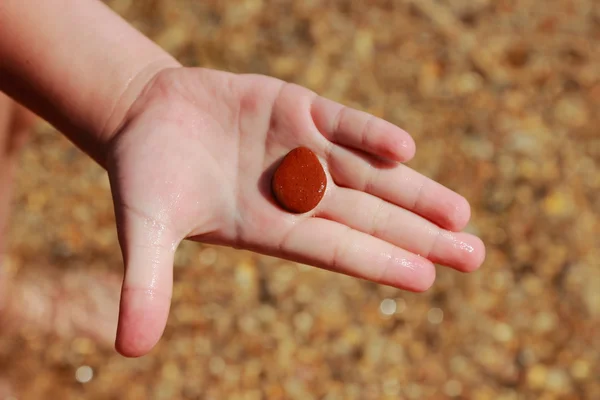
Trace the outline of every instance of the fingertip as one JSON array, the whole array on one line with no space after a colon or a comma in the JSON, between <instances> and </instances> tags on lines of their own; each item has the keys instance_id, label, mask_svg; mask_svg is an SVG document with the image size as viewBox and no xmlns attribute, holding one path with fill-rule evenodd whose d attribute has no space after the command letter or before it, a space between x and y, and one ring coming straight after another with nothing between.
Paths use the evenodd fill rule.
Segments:
<instances>
[{"instance_id":1,"label":"fingertip","mask_svg":"<svg viewBox=\"0 0 600 400\"><path fill-rule=\"evenodd\" d=\"M404 133L403 138L399 140L397 145L396 145L398 157L398 161L403 162L407 162L413 159L416 153L416 144L412 137L408 133L403 131Z\"/></svg>"},{"instance_id":2,"label":"fingertip","mask_svg":"<svg viewBox=\"0 0 600 400\"><path fill-rule=\"evenodd\" d=\"M394 267L388 268L382 279L383 283L400 289L418 293L426 291L431 288L436 278L436 270L434 264L425 258L420 256L414 255L413 257L403 258L396 261Z\"/></svg>"},{"instance_id":3,"label":"fingertip","mask_svg":"<svg viewBox=\"0 0 600 400\"><path fill-rule=\"evenodd\" d=\"M467 199L459 194L455 194L454 198L452 200L448 205L448 210L446 216L446 221L443 227L451 231L456 232L463 230L469 222L471 217L471 208L469 203Z\"/></svg>"},{"instance_id":4,"label":"fingertip","mask_svg":"<svg viewBox=\"0 0 600 400\"><path fill-rule=\"evenodd\" d=\"M383 136L378 149L373 150L377 156L381 156L388 159L398 162L407 162L414 158L416 151L416 145L412 137L405 131L387 122L383 121L388 126L389 130Z\"/></svg>"},{"instance_id":5,"label":"fingertip","mask_svg":"<svg viewBox=\"0 0 600 400\"><path fill-rule=\"evenodd\" d=\"M461 230L465 228L469 222L471 218L471 207L469 201L464 197L459 195L459 198L457 202L455 218L455 225L458 230Z\"/></svg>"},{"instance_id":6,"label":"fingertip","mask_svg":"<svg viewBox=\"0 0 600 400\"><path fill-rule=\"evenodd\" d=\"M417 280L413 291L420 293L425 292L430 289L433 285L435 281L436 277L436 269L434 264L430 261L420 256L420 260L419 264L421 265L420 270L419 276Z\"/></svg>"},{"instance_id":7,"label":"fingertip","mask_svg":"<svg viewBox=\"0 0 600 400\"><path fill-rule=\"evenodd\" d=\"M485 261L486 257L486 249L485 244L478 236L473 236L475 242L474 249L474 257L473 255L474 260L473 264L474 268L471 270L473 271L477 270L482 266Z\"/></svg>"},{"instance_id":8,"label":"fingertip","mask_svg":"<svg viewBox=\"0 0 600 400\"><path fill-rule=\"evenodd\" d=\"M414 212L428 219L442 228L454 232L458 232L466 227L471 217L471 206L466 198L443 185L430 179L421 176L421 183L418 185L413 185L412 189L416 196L414 199L414 205L410 209Z\"/></svg>"},{"instance_id":9,"label":"fingertip","mask_svg":"<svg viewBox=\"0 0 600 400\"><path fill-rule=\"evenodd\" d=\"M469 273L478 270L484 262L486 255L486 250L485 245L479 237L469 234L464 234L469 238L460 242L460 246L464 254L461 265L459 267L460 271Z\"/></svg>"},{"instance_id":10,"label":"fingertip","mask_svg":"<svg viewBox=\"0 0 600 400\"><path fill-rule=\"evenodd\" d=\"M164 331L169 313L170 303L170 297L159 293L151 289L134 289L129 288L123 289L115 347L116 351L126 357L134 358L143 356L147 354L153 349L160 339Z\"/></svg>"}]
</instances>

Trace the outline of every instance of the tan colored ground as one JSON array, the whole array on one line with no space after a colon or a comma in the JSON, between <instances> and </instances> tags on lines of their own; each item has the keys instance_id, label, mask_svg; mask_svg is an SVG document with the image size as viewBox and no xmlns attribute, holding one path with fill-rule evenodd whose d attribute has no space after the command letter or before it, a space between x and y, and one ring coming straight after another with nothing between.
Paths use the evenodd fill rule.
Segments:
<instances>
[{"instance_id":1,"label":"tan colored ground","mask_svg":"<svg viewBox=\"0 0 600 400\"><path fill-rule=\"evenodd\" d=\"M473 205L472 231L482 236L488 247L488 258L482 270L469 276L439 268L437 284L426 294L415 295L244 252L185 243L177 255L172 312L164 339L149 357L129 361L85 336L90 316L113 327L121 265L106 174L53 130L40 126L22 157L12 225L8 267L17 280L29 282L18 295L25 299L38 298L41 320L37 326L25 323L0 335L0 395L10 388L18 399L329 399L600 399L600 2L593 0L329 0L227 0L111 0L112 7L188 65L269 74L307 86L331 98L386 118L413 133L419 150L411 166L465 195ZM76 298L88 292L78 309L48 318L46 298ZM79 384L74 377L81 366L90 366L95 374L89 383ZM63 320L75 320L80 330L60 329ZM58 324L60 336L46 334L41 328ZM59 282L60 293L46 286L44 282Z\"/></svg>"}]
</instances>

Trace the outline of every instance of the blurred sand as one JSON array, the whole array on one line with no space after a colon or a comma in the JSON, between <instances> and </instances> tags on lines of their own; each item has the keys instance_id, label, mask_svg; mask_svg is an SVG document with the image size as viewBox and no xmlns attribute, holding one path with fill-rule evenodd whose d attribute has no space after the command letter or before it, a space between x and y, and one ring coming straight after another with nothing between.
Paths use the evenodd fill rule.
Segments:
<instances>
[{"instance_id":1,"label":"blurred sand","mask_svg":"<svg viewBox=\"0 0 600 400\"><path fill-rule=\"evenodd\" d=\"M437 284L427 293L416 295L245 252L184 242L177 254L172 312L164 339L150 356L136 360L124 360L108 347L87 338L85 329L52 334L27 322L0 336L0 400L9 389L18 399L329 399L600 399L600 2L593 0L375 0L371 1L211 0L112 0L107 3L187 65L268 74L301 84L331 98L388 119L414 134L419 151L411 166L466 196L474 208L469 230L482 236L489 252L484 268L469 276L439 268ZM47 298L73 298L90 291L109 302L85 304L48 324L72 318L84 329L91 314L113 327L121 265L106 174L49 127L40 126L22 156L11 229L8 267L13 277L42 287L44 281L60 282L61 291L38 295L41 308ZM77 383L90 377L82 366L91 366L94 375L88 383Z\"/></svg>"}]
</instances>

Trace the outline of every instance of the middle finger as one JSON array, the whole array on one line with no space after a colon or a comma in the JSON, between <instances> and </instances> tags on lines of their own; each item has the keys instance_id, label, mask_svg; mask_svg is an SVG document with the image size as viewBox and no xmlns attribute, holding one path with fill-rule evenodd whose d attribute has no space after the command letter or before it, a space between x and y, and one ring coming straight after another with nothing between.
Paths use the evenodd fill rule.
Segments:
<instances>
[{"instance_id":1,"label":"middle finger","mask_svg":"<svg viewBox=\"0 0 600 400\"><path fill-rule=\"evenodd\" d=\"M465 227L470 217L470 207L465 198L431 179L400 163L383 163L357 153L343 147L334 145L328 155L327 163L332 177L336 184L368 193L413 212L435 223L441 227L453 231L459 231Z\"/></svg>"},{"instance_id":2,"label":"middle finger","mask_svg":"<svg viewBox=\"0 0 600 400\"><path fill-rule=\"evenodd\" d=\"M483 261L485 254L484 245L480 239L468 233L455 233L441 228L429 221L411 212L371 195L351 189L339 187L333 187L330 194L319 208L317 216L333 220L386 241L394 245L426 258L433 262L448 266L460 271L469 272L477 269Z\"/></svg>"}]
</instances>

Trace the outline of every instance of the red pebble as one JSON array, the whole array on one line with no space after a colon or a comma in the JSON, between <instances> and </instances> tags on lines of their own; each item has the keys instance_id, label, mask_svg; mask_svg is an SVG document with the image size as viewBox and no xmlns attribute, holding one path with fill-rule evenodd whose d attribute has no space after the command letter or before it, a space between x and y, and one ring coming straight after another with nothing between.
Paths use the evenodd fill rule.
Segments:
<instances>
[{"instance_id":1,"label":"red pebble","mask_svg":"<svg viewBox=\"0 0 600 400\"><path fill-rule=\"evenodd\" d=\"M272 190L277 201L285 209L293 213L305 213L315 208L321 200L325 192L327 184L327 178L323 168L318 158L310 149L303 147L298 147L288 153L284 158L276 170L272 180Z\"/></svg>"}]
</instances>

